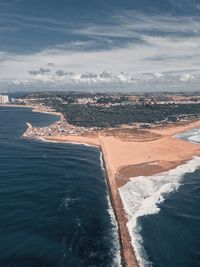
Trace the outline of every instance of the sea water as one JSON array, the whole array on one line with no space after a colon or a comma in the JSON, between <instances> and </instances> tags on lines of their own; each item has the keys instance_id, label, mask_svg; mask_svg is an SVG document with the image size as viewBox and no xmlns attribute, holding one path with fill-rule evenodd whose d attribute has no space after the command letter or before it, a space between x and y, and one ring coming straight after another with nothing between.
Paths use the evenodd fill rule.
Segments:
<instances>
[{"instance_id":1,"label":"sea water","mask_svg":"<svg viewBox=\"0 0 200 267\"><path fill-rule=\"evenodd\" d=\"M0 267L55 267L64 266L68 267L111 266L120 266L119 244L116 223L110 203L104 171L101 166L99 149L80 145L53 143L24 139L20 137L26 129L26 122L30 122L34 126L46 126L56 121L57 117L51 115L33 112L29 109L21 108L10 108L0 107L0 114Z\"/></svg>"}]
</instances>

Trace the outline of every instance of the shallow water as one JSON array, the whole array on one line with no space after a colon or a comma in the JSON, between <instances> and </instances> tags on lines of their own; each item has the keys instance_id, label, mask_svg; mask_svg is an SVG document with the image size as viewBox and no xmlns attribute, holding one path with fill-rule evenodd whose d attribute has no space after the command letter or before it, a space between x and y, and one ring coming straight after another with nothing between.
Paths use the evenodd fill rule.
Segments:
<instances>
[{"instance_id":1,"label":"shallow water","mask_svg":"<svg viewBox=\"0 0 200 267\"><path fill-rule=\"evenodd\" d=\"M100 164L100 152L95 148L78 145L51 143L21 139L21 135L26 129L25 122L31 122L33 126L46 126L57 120L56 116L31 112L31 110L22 108L0 108L0 230L0 267L50 267L65 266L69 267L86 266L119 266L119 247L116 224L111 207L108 200L108 191L104 174Z\"/></svg>"}]
</instances>

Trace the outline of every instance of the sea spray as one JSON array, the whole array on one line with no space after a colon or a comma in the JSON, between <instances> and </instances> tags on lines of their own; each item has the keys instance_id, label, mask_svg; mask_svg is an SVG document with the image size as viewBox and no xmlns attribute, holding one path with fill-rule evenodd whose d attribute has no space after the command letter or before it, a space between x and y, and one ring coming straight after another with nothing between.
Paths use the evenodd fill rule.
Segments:
<instances>
[{"instance_id":1,"label":"sea spray","mask_svg":"<svg viewBox=\"0 0 200 267\"><path fill-rule=\"evenodd\" d=\"M128 183L119 189L120 195L126 212L128 217L128 222L127 226L131 236L132 244L134 248L136 256L140 266L146 267L152 266L151 262L149 261L143 246L143 239L140 233L141 232L140 225L138 220L140 217L158 213L160 211L159 204L163 202L169 194L175 191L180 187L182 179L186 173L192 173L200 167L200 157L194 157L193 159L184 164L179 166L172 170L155 175L147 177L143 176L133 178L132 177Z\"/></svg>"}]
</instances>

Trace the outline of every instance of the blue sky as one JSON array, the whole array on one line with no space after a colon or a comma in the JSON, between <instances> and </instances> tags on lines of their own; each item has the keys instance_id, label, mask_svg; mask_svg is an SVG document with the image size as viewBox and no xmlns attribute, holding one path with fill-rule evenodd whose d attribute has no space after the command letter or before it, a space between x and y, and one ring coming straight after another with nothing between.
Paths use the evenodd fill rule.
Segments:
<instances>
[{"instance_id":1,"label":"blue sky","mask_svg":"<svg viewBox=\"0 0 200 267\"><path fill-rule=\"evenodd\" d=\"M79 89L108 90L135 90L139 91L146 90L199 90L200 72L199 66L200 60L200 0L84 0L0 0L0 91L17 90Z\"/></svg>"}]
</instances>

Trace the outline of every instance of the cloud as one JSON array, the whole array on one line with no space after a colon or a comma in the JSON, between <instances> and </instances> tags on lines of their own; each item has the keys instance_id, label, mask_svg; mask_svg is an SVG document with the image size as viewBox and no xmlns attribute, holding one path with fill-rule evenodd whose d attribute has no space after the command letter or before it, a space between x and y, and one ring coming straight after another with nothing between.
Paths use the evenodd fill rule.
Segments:
<instances>
[{"instance_id":1,"label":"cloud","mask_svg":"<svg viewBox=\"0 0 200 267\"><path fill-rule=\"evenodd\" d=\"M80 28L70 30L74 35L79 33L76 41L72 41L44 49L39 52L18 54L4 52L0 52L0 66L1 70L0 77L1 82L17 81L22 84L34 85L50 84L59 88L63 85L72 84L131 84L140 89L151 88L158 86L167 88L175 84L179 88L179 83L195 87L199 78L200 50L200 21L196 18L164 16L154 16L140 15L131 16L130 12L115 16L111 19L112 23L95 25L85 25ZM87 40L79 40L80 36L84 36ZM120 44L116 45L116 40L120 40ZM101 43L101 50L97 42ZM105 44L109 42L109 49Z\"/></svg>"},{"instance_id":2,"label":"cloud","mask_svg":"<svg viewBox=\"0 0 200 267\"><path fill-rule=\"evenodd\" d=\"M46 64L48 65L46 66L51 67L55 67L55 64L51 62L50 62Z\"/></svg>"},{"instance_id":3,"label":"cloud","mask_svg":"<svg viewBox=\"0 0 200 267\"><path fill-rule=\"evenodd\" d=\"M101 75L98 75L102 78L106 78L104 79L109 78L111 78L113 76L112 71L107 70L103 70L105 71L101 71L103 72L99 74Z\"/></svg>"},{"instance_id":4,"label":"cloud","mask_svg":"<svg viewBox=\"0 0 200 267\"><path fill-rule=\"evenodd\" d=\"M96 79L97 78L97 74L91 73L85 73L81 74L80 78L83 79L94 79L92 78Z\"/></svg>"},{"instance_id":5,"label":"cloud","mask_svg":"<svg viewBox=\"0 0 200 267\"><path fill-rule=\"evenodd\" d=\"M50 69L41 68L38 70L30 70L27 72L31 75L44 75L42 74L50 73Z\"/></svg>"},{"instance_id":6,"label":"cloud","mask_svg":"<svg viewBox=\"0 0 200 267\"><path fill-rule=\"evenodd\" d=\"M148 16L141 13L137 13L132 11L128 12L127 11L113 17L111 23L107 25L89 25L85 27L72 31L86 36L100 37L129 38L134 38L144 42L143 36L167 36L176 37L194 36L199 35L200 31L199 24L199 19L195 17L175 17L171 15L166 16L154 15L150 15Z\"/></svg>"},{"instance_id":7,"label":"cloud","mask_svg":"<svg viewBox=\"0 0 200 267\"><path fill-rule=\"evenodd\" d=\"M57 70L56 73L56 75L61 77L66 75L66 72L62 70Z\"/></svg>"},{"instance_id":8,"label":"cloud","mask_svg":"<svg viewBox=\"0 0 200 267\"><path fill-rule=\"evenodd\" d=\"M188 73L186 73L180 76L180 80L183 82L190 81L194 79L194 76Z\"/></svg>"},{"instance_id":9,"label":"cloud","mask_svg":"<svg viewBox=\"0 0 200 267\"><path fill-rule=\"evenodd\" d=\"M55 74L60 77L67 76L72 76L73 74L73 72L67 72L63 70L57 70Z\"/></svg>"}]
</instances>

